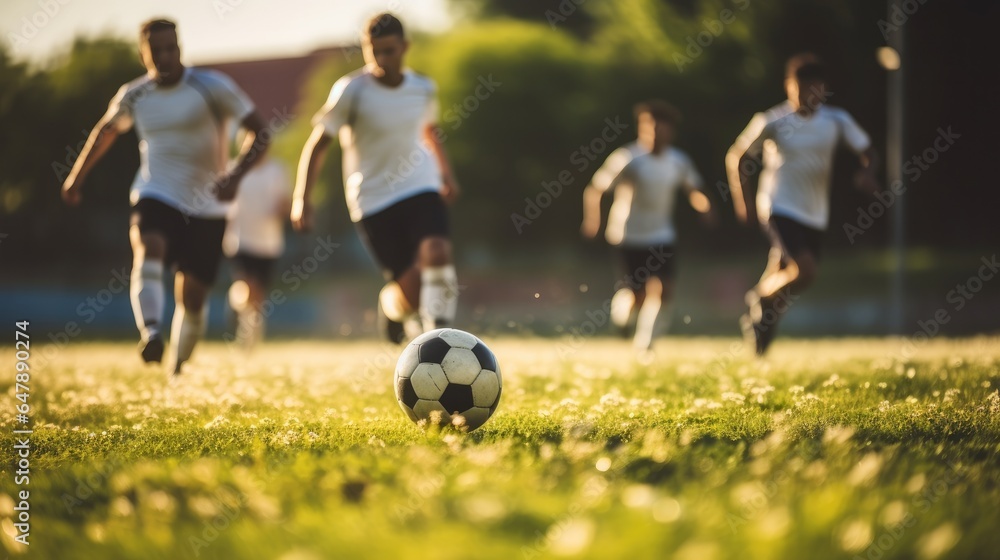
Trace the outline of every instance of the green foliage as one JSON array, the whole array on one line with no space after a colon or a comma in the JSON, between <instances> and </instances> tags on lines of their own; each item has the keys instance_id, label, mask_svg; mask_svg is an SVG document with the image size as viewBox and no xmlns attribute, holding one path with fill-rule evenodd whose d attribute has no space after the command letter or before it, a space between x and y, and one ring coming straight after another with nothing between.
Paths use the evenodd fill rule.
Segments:
<instances>
[{"instance_id":1,"label":"green foliage","mask_svg":"<svg viewBox=\"0 0 1000 560\"><path fill-rule=\"evenodd\" d=\"M77 234L81 228L100 234L101 228L111 226L121 232L127 219L127 190L137 162L134 146L116 146L106 157L106 161L88 178L83 197L96 210L85 216L66 208L59 199L60 186L92 129L120 85L143 73L134 45L112 39L77 39L67 51L40 68L33 69L12 60L0 50L0 83L4 84L0 98L0 118L4 123L0 135L0 204L0 214L9 230L27 233L12 237L4 248L8 258L31 261L51 258L64 252L86 254L86 238Z\"/></svg>"},{"instance_id":2,"label":"green foliage","mask_svg":"<svg viewBox=\"0 0 1000 560\"><path fill-rule=\"evenodd\" d=\"M417 429L397 408L390 385L393 354L373 343L267 344L248 362L223 345L205 345L181 383L168 385L161 372L136 365L132 344L87 344L64 347L31 373L31 546L24 558L226 558L543 558L566 555L582 558L902 558L975 557L998 546L1000 403L996 338L925 342L907 360L900 357L902 342L889 340L783 341L766 363L750 361L733 340L667 340L654 366L634 365L625 342L599 339L551 341L504 339L490 341L504 370L504 392L496 416L475 433ZM0 477L0 515L10 516L15 487L9 463ZM0 415L13 426L14 390L11 379L0 380ZM12 450L14 435L5 430L0 445ZM5 535L0 548L21 553Z\"/></svg>"}]
</instances>

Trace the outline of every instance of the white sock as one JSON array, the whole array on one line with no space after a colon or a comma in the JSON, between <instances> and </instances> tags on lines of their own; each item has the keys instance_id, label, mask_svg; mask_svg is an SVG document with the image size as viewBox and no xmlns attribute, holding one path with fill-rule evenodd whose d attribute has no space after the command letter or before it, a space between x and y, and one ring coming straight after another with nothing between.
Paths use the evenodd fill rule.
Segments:
<instances>
[{"instance_id":1,"label":"white sock","mask_svg":"<svg viewBox=\"0 0 1000 560\"><path fill-rule=\"evenodd\" d=\"M457 275L453 264L440 267L426 268L421 271L420 307L419 312L425 331L436 329L443 325L449 325L453 323L457 312L458 291Z\"/></svg>"},{"instance_id":2,"label":"white sock","mask_svg":"<svg viewBox=\"0 0 1000 560\"><path fill-rule=\"evenodd\" d=\"M136 323L143 339L148 339L150 335L159 333L161 326L165 296L164 292L163 277L164 266L161 261L151 260L144 260L139 266L133 264L130 281L130 297Z\"/></svg>"},{"instance_id":3,"label":"white sock","mask_svg":"<svg viewBox=\"0 0 1000 560\"><path fill-rule=\"evenodd\" d=\"M206 301L201 313L189 313L183 306L178 305L175 310L172 323L170 346L171 358L170 362L174 369L174 373L179 372L181 364L189 360L196 344L203 336L207 326L208 304Z\"/></svg>"},{"instance_id":4,"label":"white sock","mask_svg":"<svg viewBox=\"0 0 1000 560\"><path fill-rule=\"evenodd\" d=\"M626 288L622 288L617 291L612 298L610 312L612 322L616 327L623 328L628 326L632 317L633 309L635 302L635 296L633 290Z\"/></svg>"},{"instance_id":5,"label":"white sock","mask_svg":"<svg viewBox=\"0 0 1000 560\"><path fill-rule=\"evenodd\" d=\"M633 340L635 348L639 350L651 350L655 338L669 329L672 316L672 304L662 305L660 299L647 297L638 313L635 336Z\"/></svg>"}]
</instances>

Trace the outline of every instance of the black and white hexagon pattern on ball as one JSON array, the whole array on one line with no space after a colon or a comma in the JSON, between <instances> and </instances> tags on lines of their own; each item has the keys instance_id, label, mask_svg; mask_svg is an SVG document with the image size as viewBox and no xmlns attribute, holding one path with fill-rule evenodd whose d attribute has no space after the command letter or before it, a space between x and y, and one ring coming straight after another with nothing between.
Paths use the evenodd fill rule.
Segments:
<instances>
[{"instance_id":1,"label":"black and white hexagon pattern on ball","mask_svg":"<svg viewBox=\"0 0 1000 560\"><path fill-rule=\"evenodd\" d=\"M395 373L396 381L396 395L404 412L414 421L440 416L442 424L451 422L454 415L462 415L466 428L473 430L484 424L494 412L499 402L502 380L495 356L477 337L457 329L438 329L418 336L405 348L398 361Z\"/></svg>"}]
</instances>

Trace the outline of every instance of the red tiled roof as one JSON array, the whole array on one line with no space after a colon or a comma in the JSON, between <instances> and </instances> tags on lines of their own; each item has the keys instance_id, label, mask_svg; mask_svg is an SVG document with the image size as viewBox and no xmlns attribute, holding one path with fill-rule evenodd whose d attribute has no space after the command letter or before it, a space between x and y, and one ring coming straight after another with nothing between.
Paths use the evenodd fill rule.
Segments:
<instances>
[{"instance_id":1,"label":"red tiled roof","mask_svg":"<svg viewBox=\"0 0 1000 560\"><path fill-rule=\"evenodd\" d=\"M352 47L331 47L316 50L304 56L273 59L205 64L201 66L221 71L233 79L253 100L259 112L266 120L276 111L285 114L295 114L305 83L319 64L334 56L342 55Z\"/></svg>"}]
</instances>

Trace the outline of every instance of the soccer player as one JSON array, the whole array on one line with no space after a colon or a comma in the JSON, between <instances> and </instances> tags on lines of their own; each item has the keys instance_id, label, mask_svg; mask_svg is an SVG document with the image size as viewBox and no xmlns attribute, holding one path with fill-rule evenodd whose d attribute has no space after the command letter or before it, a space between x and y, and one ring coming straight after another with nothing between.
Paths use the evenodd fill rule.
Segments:
<instances>
[{"instance_id":1,"label":"soccer player","mask_svg":"<svg viewBox=\"0 0 1000 560\"><path fill-rule=\"evenodd\" d=\"M263 337L264 318L260 311L269 285L274 264L284 251L284 224L290 212L291 184L286 167L266 155L243 177L237 197L228 214L228 226L223 242L224 253L233 261L234 281L229 291L229 302L237 316L236 340L249 350Z\"/></svg>"},{"instance_id":2,"label":"soccer player","mask_svg":"<svg viewBox=\"0 0 1000 560\"><path fill-rule=\"evenodd\" d=\"M313 217L310 195L332 137L338 137L343 151L343 181L351 220L357 224L371 254L384 271L388 281L379 295L380 323L384 335L392 342L402 342L405 336L404 322L412 323L417 315L424 331L452 324L457 310L458 284L452 256L446 205L456 199L460 190L451 170L437 122L436 83L402 65L409 45L400 20L385 12L370 20L361 39L366 67L340 78L333 86L327 102L315 116L313 130L303 149L297 176L291 219L297 230L309 230Z\"/></svg>"},{"instance_id":3,"label":"soccer player","mask_svg":"<svg viewBox=\"0 0 1000 560\"><path fill-rule=\"evenodd\" d=\"M175 22L159 19L143 23L140 32L140 56L148 73L122 86L110 103L108 111L94 127L85 146L64 183L62 196L70 206L81 203L81 187L92 169L120 135L135 126L139 140L141 163L129 193L132 206L130 236L134 256L130 292L134 315L141 334L140 353L145 362L160 362L163 356L164 275L169 266L175 268L175 308L171 330L171 349L167 369L176 376L205 330L208 307L205 300L217 273L228 202L235 197L242 177L268 146L266 135L258 134L265 126L249 99L228 77L215 71L186 67L181 61ZM249 133L235 164L227 170L227 122L233 118Z\"/></svg>"},{"instance_id":4,"label":"soccer player","mask_svg":"<svg viewBox=\"0 0 1000 560\"><path fill-rule=\"evenodd\" d=\"M745 224L764 227L772 244L765 270L757 285L746 295L750 311L740 318L741 328L758 355L764 355L775 336L778 323L793 302L817 277L822 235L828 224L830 179L835 147L843 142L857 154L861 167L854 178L859 189L872 193L879 189L874 174L876 155L868 135L845 110L826 105L827 94L824 67L814 54L804 53L793 57L787 62L785 84L788 100L754 116L727 153L726 167L736 215ZM761 154L764 162L755 199L749 187L750 177L758 168Z\"/></svg>"},{"instance_id":5,"label":"soccer player","mask_svg":"<svg viewBox=\"0 0 1000 560\"><path fill-rule=\"evenodd\" d=\"M638 140L611 153L584 191L584 219L580 232L587 238L595 238L601 226L601 199L608 192L614 192L614 201L609 213L606 235L607 242L618 248L625 268L625 276L612 300L611 321L625 332L635 321L634 346L640 355L651 351L655 337L669 327L671 301L673 296L675 267L674 248L676 233L673 221L674 204L678 194L683 191L691 205L709 225L714 224L714 213L709 200L702 190L702 179L688 156L672 145L681 114L671 105L658 99L637 104L635 111L638 124Z\"/></svg>"}]
</instances>

